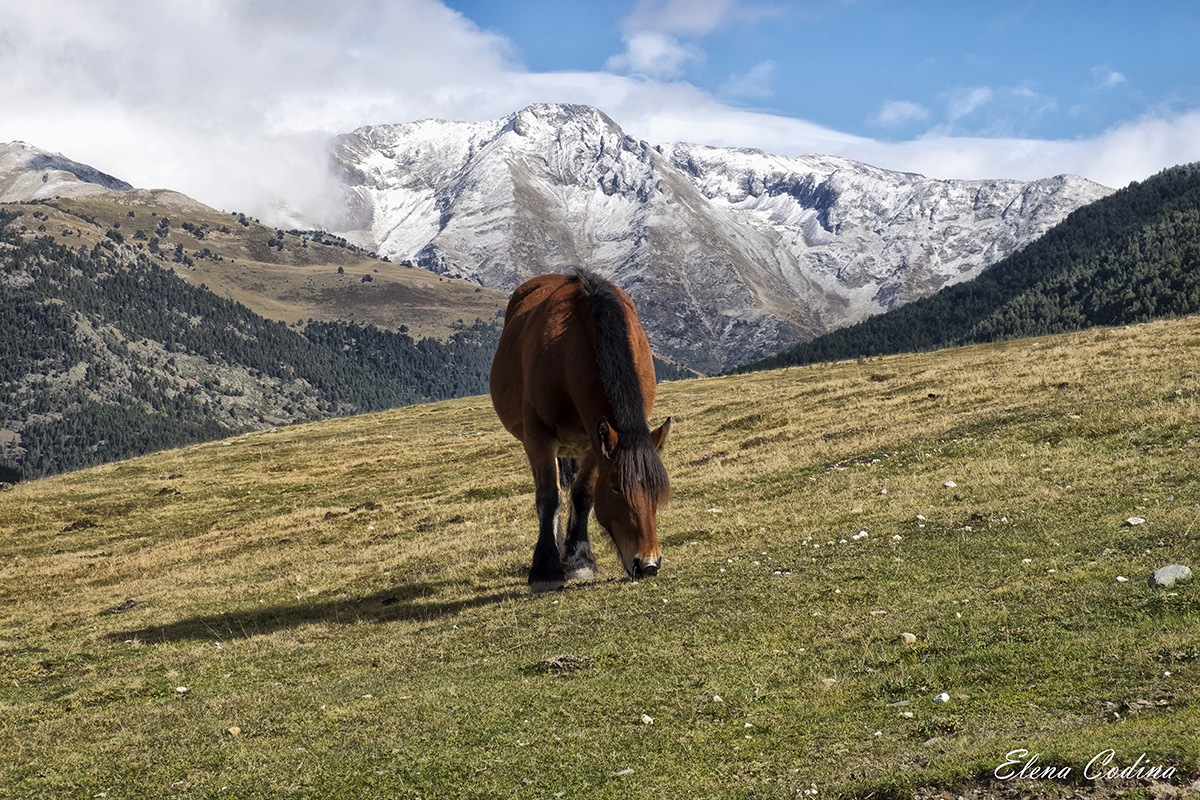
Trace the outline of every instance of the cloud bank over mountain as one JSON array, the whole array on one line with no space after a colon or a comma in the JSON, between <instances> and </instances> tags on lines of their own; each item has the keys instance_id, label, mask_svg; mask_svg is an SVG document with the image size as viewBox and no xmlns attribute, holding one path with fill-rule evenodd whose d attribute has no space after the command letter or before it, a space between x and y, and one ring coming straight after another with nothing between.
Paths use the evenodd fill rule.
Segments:
<instances>
[{"instance_id":1,"label":"cloud bank over mountain","mask_svg":"<svg viewBox=\"0 0 1200 800\"><path fill-rule=\"evenodd\" d=\"M325 168L329 138L367 124L397 123L426 118L482 121L537 102L585 103L602 109L632 135L653 143L688 142L725 147L751 147L782 155L831 154L887 168L947 178L1036 178L1071 172L1114 187L1199 156L1200 111L1152 113L1120 124L1093 138L1055 141L1006 136L961 136L953 125L935 126L928 108L900 97L879 109L878 122L896 124L925 118L931 125L920 137L894 141L849 134L797 117L735 105L735 101L767 97L776 66L764 59L709 93L680 77L707 56L697 36L726 25L771 24L772 6L721 0L703 3L641 2L622 21L625 50L612 53L606 68L584 71L538 71L526 67L514 42L436 0L316 0L190 3L135 0L114 4L61 0L52 4L12 4L0 35L0 141L22 140L70 156L140 186L176 188L218 207L268 215L281 199L312 209L327 195ZM965 89L956 107L965 115L1001 96L999 89ZM1126 77L1112 67L1099 67L1094 76L1098 89L1119 84ZM1038 98L1008 92L1011 102L1037 102Z\"/></svg>"}]
</instances>

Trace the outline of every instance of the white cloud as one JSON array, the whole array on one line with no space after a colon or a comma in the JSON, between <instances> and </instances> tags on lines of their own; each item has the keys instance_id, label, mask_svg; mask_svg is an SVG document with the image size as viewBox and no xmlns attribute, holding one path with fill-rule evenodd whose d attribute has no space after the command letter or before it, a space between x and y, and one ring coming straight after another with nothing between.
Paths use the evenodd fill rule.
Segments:
<instances>
[{"instance_id":1,"label":"white cloud","mask_svg":"<svg viewBox=\"0 0 1200 800\"><path fill-rule=\"evenodd\" d=\"M753 111L734 110L698 93L691 97L673 90L662 92L649 103L645 97L628 96L613 105L610 115L630 133L653 143L687 141L717 146L752 147L789 157L809 153L843 156L882 168L919 173L938 178L977 179L1006 178L1032 180L1060 174L1077 174L1113 188L1146 178L1167 167L1200 160L1200 111L1170 116L1152 116L1119 125L1094 138L1075 140L1044 140L1007 137L963 137L932 133L910 141L890 142L850 135L802 120Z\"/></svg>"},{"instance_id":2,"label":"white cloud","mask_svg":"<svg viewBox=\"0 0 1200 800\"><path fill-rule=\"evenodd\" d=\"M702 36L732 22L743 22L752 24L766 17L774 16L780 13L780 9L772 5L748 3L743 0L639 0L633 11L626 17L623 24L626 31L631 32L649 30L685 36Z\"/></svg>"},{"instance_id":3,"label":"white cloud","mask_svg":"<svg viewBox=\"0 0 1200 800\"><path fill-rule=\"evenodd\" d=\"M660 79L677 79L683 77L689 64L703 62L703 52L693 45L680 43L675 37L652 31L640 31L625 39L626 49L624 53L608 58L606 68L610 70Z\"/></svg>"},{"instance_id":4,"label":"white cloud","mask_svg":"<svg viewBox=\"0 0 1200 800\"><path fill-rule=\"evenodd\" d=\"M771 85L776 65L774 61L769 60L757 64L745 73L732 75L719 89L719 94L737 97L770 97L773 93Z\"/></svg>"},{"instance_id":5,"label":"white cloud","mask_svg":"<svg viewBox=\"0 0 1200 800\"><path fill-rule=\"evenodd\" d=\"M948 111L948 117L952 122L972 114L992 100L996 93L990 87L974 87L972 88L958 89L951 93Z\"/></svg>"},{"instance_id":6,"label":"white cloud","mask_svg":"<svg viewBox=\"0 0 1200 800\"><path fill-rule=\"evenodd\" d=\"M638 61L642 78L603 72L533 73L517 67L512 45L434 0L272 0L245 4L230 0L128 0L104 5L89 0L57 0L53 3L10 3L0 37L0 142L19 140L63 153L139 186L175 188L219 208L264 215L274 194L312 207L322 197L327 137L364 125L407 121L428 117L469 120L496 119L534 102L582 102L600 107L629 132L654 144L678 141L757 148L787 156L819 152L944 178L1014 177L1031 179L1070 171L1116 187L1180 162L1200 160L1200 112L1149 117L1120 125L1093 139L1072 141L955 137L936 130L913 141L892 143L851 135L800 119L733 108L684 81L666 81L703 56L665 31L626 50L630 71ZM686 9L695 9L694 31L730 23L753 8L734 2L680 3L646 0L637 9L684 37ZM993 101L1034 103L1014 90L970 89L946 103L960 122ZM880 110L880 120L917 119L924 107L899 101ZM766 87L772 71L764 63L746 73L746 86Z\"/></svg>"},{"instance_id":7,"label":"white cloud","mask_svg":"<svg viewBox=\"0 0 1200 800\"><path fill-rule=\"evenodd\" d=\"M83 0L58 0L54 3L23 3L6 10L5 31L0 36L0 142L18 139L61 152L141 186L170 186L224 208L264 213L267 193L291 195L319 192L327 137L369 123L404 121L425 116L501 115L511 110L502 88L513 68L508 40L483 31L436 0L341 0L335 5L324 0L255 3L130 0L105 5Z\"/></svg>"},{"instance_id":8,"label":"white cloud","mask_svg":"<svg viewBox=\"0 0 1200 800\"><path fill-rule=\"evenodd\" d=\"M1099 89L1110 89L1128 82L1126 76L1106 66L1098 65L1092 68L1091 73L1093 80L1093 87Z\"/></svg>"},{"instance_id":9,"label":"white cloud","mask_svg":"<svg viewBox=\"0 0 1200 800\"><path fill-rule=\"evenodd\" d=\"M929 117L929 111L922 104L910 101L886 101L875 116L874 120L877 124L890 128L898 128L913 123L925 122Z\"/></svg>"},{"instance_id":10,"label":"white cloud","mask_svg":"<svg viewBox=\"0 0 1200 800\"><path fill-rule=\"evenodd\" d=\"M605 68L611 71L667 80L683 78L689 67L704 62L704 51L690 39L701 38L721 28L736 23L752 25L767 17L779 14L781 9L771 5L750 3L743 0L639 0L632 12L623 20L625 51L608 59ZM763 97L771 93L767 84L774 63L764 61L744 75L734 75L721 91L729 95Z\"/></svg>"}]
</instances>

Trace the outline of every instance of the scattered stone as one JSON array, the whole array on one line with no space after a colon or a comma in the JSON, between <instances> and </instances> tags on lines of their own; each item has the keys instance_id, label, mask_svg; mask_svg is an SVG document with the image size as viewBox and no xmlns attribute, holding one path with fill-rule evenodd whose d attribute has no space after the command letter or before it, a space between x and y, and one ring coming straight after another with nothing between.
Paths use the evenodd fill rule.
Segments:
<instances>
[{"instance_id":1,"label":"scattered stone","mask_svg":"<svg viewBox=\"0 0 1200 800\"><path fill-rule=\"evenodd\" d=\"M233 727L228 728L228 732L232 737L236 737L240 735L241 731L240 727L236 726L231 726Z\"/></svg>"},{"instance_id":2,"label":"scattered stone","mask_svg":"<svg viewBox=\"0 0 1200 800\"><path fill-rule=\"evenodd\" d=\"M533 666L535 670L543 672L567 672L582 669L591 665L593 659L587 654L559 654L546 659Z\"/></svg>"},{"instance_id":3,"label":"scattered stone","mask_svg":"<svg viewBox=\"0 0 1200 800\"><path fill-rule=\"evenodd\" d=\"M935 703L944 704L949 702L951 698L948 693L942 692L934 697L933 700Z\"/></svg>"},{"instance_id":4,"label":"scattered stone","mask_svg":"<svg viewBox=\"0 0 1200 800\"><path fill-rule=\"evenodd\" d=\"M1143 518L1138 517L1129 517L1126 521L1129 526L1134 526L1141 525L1147 521Z\"/></svg>"},{"instance_id":5,"label":"scattered stone","mask_svg":"<svg viewBox=\"0 0 1200 800\"><path fill-rule=\"evenodd\" d=\"M642 724L646 725L650 725L654 723L654 718L647 714L643 713L640 718Z\"/></svg>"},{"instance_id":6,"label":"scattered stone","mask_svg":"<svg viewBox=\"0 0 1200 800\"><path fill-rule=\"evenodd\" d=\"M119 614L134 610L141 607L145 604L144 601L140 601L130 598L120 603L105 610L112 614Z\"/></svg>"},{"instance_id":7,"label":"scattered stone","mask_svg":"<svg viewBox=\"0 0 1200 800\"><path fill-rule=\"evenodd\" d=\"M1151 588L1158 587L1169 587L1173 585L1178 581L1186 580L1191 578L1192 572L1190 568L1186 566L1178 564L1172 564L1162 567L1151 574L1148 580L1148 584Z\"/></svg>"},{"instance_id":8,"label":"scattered stone","mask_svg":"<svg viewBox=\"0 0 1200 800\"><path fill-rule=\"evenodd\" d=\"M1122 583L1127 582L1128 578L1124 576L1117 576L1116 581Z\"/></svg>"},{"instance_id":9,"label":"scattered stone","mask_svg":"<svg viewBox=\"0 0 1200 800\"><path fill-rule=\"evenodd\" d=\"M957 484L952 480L948 480L943 484L945 488L956 488Z\"/></svg>"},{"instance_id":10,"label":"scattered stone","mask_svg":"<svg viewBox=\"0 0 1200 800\"><path fill-rule=\"evenodd\" d=\"M904 632L900 634L900 638L901 642L907 645L910 645L915 643L917 639L916 635L910 632Z\"/></svg>"}]
</instances>

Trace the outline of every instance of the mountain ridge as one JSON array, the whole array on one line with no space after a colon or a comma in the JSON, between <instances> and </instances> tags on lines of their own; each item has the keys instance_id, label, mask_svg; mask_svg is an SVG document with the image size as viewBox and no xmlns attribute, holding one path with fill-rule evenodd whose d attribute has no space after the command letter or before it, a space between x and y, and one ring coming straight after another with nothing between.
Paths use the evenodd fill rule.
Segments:
<instances>
[{"instance_id":1,"label":"mountain ridge","mask_svg":"<svg viewBox=\"0 0 1200 800\"><path fill-rule=\"evenodd\" d=\"M247 307L187 281L147 249L113 229L94 245L69 247L36 230L48 216L38 206L0 206L0 303L6 310L0 329L0 467L31 478L251 430L482 392L499 331L497 322L462 324L447 341L428 338L418 341L405 334L351 323L311 321L303 330L256 314Z\"/></svg>"},{"instance_id":2,"label":"mountain ridge","mask_svg":"<svg viewBox=\"0 0 1200 800\"><path fill-rule=\"evenodd\" d=\"M656 353L701 372L718 372L761 358L972 277L990 263L1023 247L1074 209L1112 191L1071 175L1032 181L947 181L882 169L831 156L784 157L756 151L679 143L655 146L625 133L613 119L590 105L534 104L498 120L471 123L430 120L363 127L337 138L331 159L340 197L337 213L312 225L389 262L469 281L482 289L504 294L532 275L586 266L616 282L634 297ZM0 197L29 200L55 194L79 198L123 195L124 182L59 155L20 144L0 146ZM209 280L236 299L256 302L255 291L227 271ZM380 305L355 320L398 325ZM253 283L268 292L290 280L277 272ZM319 315L322 299L312 295L299 318ZM263 296L263 312L290 305L278 296ZM268 249L283 240L282 231L269 231ZM387 282L398 273L373 267Z\"/></svg>"},{"instance_id":3,"label":"mountain ridge","mask_svg":"<svg viewBox=\"0 0 1200 800\"><path fill-rule=\"evenodd\" d=\"M427 269L507 292L534 274L587 265L624 287L647 313L646 328L656 350L702 371L717 371L771 353L974 276L988 264L1023 247L1075 209L1112 191L1073 175L1031 181L951 181L886 170L831 156L783 157L756 151L679 143L655 146L625 133L608 115L590 106L536 103L499 120L472 122L433 120L364 127L337 138L333 159L342 186L344 214L332 226L340 235L394 259L409 260Z\"/></svg>"},{"instance_id":4,"label":"mountain ridge","mask_svg":"<svg viewBox=\"0 0 1200 800\"><path fill-rule=\"evenodd\" d=\"M1028 247L990 266L974 278L883 314L832 332L768 358L737 368L744 371L910 351L925 351L954 346L1067 332L1091 327L1119 325L1200 313L1200 162L1169 168L1075 211Z\"/></svg>"}]
</instances>

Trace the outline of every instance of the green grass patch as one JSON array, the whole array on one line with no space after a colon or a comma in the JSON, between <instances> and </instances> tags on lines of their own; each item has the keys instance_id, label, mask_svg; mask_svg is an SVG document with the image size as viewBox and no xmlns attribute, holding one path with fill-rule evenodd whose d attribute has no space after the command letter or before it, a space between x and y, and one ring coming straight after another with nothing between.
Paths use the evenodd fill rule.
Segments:
<instances>
[{"instance_id":1,"label":"green grass patch","mask_svg":"<svg viewBox=\"0 0 1200 800\"><path fill-rule=\"evenodd\" d=\"M1200 359L1189 347L1200 322L1185 320L1031 341L662 385L655 416L675 418L665 457L676 495L659 516L665 568L655 580L626 581L612 546L596 531L600 579L547 597L530 597L525 576L536 534L531 480L519 445L501 429L483 397L265 432L23 484L0 496L0 772L0 793L15 796L757 797L929 797L941 791L1062 796L1074 792L1159 792L1148 780L1084 777L1111 750L1110 765L1171 768L1165 784L1186 788L1200 765L1196 583L1151 590L1147 575L1169 562L1198 566ZM1033 782L995 777L1018 750L1052 775Z\"/></svg>"}]
</instances>

